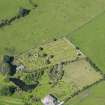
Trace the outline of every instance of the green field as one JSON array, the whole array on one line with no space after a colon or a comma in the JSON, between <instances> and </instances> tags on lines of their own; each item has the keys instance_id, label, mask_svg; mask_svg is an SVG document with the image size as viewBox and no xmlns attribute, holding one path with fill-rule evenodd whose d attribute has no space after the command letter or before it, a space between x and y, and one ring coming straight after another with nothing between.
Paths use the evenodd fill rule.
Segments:
<instances>
[{"instance_id":1,"label":"green field","mask_svg":"<svg viewBox=\"0 0 105 105\"><path fill-rule=\"evenodd\" d=\"M44 42L49 41L53 38L56 37L60 37L65 35L69 33L80 26L87 22L94 17L104 11L105 7L105 1L103 0L93 0L89 1L79 0L80 1L74 0L65 0L67 1L61 0L59 1L55 0L51 1L47 0L34 0L35 3L39 6L35 9L31 11L30 15L20 19L21 20L16 20L16 21L12 23L13 24L2 29L0 29L0 55L8 52L11 53L19 53L28 49L41 43L46 43ZM19 1L20 0L15 0L18 2L14 3L16 2L12 0L11 5L15 6L15 9L11 10L12 7L13 6L10 6L11 8L7 9L10 14L10 15L15 13L13 12L15 11L20 7L21 1L23 2L23 5L21 6L25 7L24 4L25 6L24 0ZM0 0L0 5L2 5L0 8L4 8L2 10L6 9L5 8L5 5L7 5L10 0L7 2L3 0ZM4 3L6 4L4 5L3 5ZM28 5L27 2L26 5Z\"/></svg>"},{"instance_id":2,"label":"green field","mask_svg":"<svg viewBox=\"0 0 105 105\"><path fill-rule=\"evenodd\" d=\"M12 97L0 96L0 104L3 105L24 105L23 100L21 99L15 98L17 97L14 98Z\"/></svg>"},{"instance_id":3,"label":"green field","mask_svg":"<svg viewBox=\"0 0 105 105\"><path fill-rule=\"evenodd\" d=\"M81 50L95 63L96 63L96 64L105 74L105 65L104 61L105 61L104 57L105 53L105 48L104 50L105 43L104 38L105 40L105 28L104 30L105 24L104 25L105 17L105 13L104 13L100 16L99 16L96 18L90 23L86 25L82 28L80 30L76 31L73 34L72 32L72 36L71 39L74 44L79 47L80 47Z\"/></svg>"},{"instance_id":4,"label":"green field","mask_svg":"<svg viewBox=\"0 0 105 105\"><path fill-rule=\"evenodd\" d=\"M37 53L37 46L41 46L42 44L45 49L44 53L52 54L56 57L52 60L52 64L55 64L64 60L68 60L70 57L74 59L75 52L72 48L68 50L69 46L66 42L62 42L62 40L58 41L59 43L55 42L55 46L52 42L54 38L58 39L66 36L69 40L73 42L74 45L78 46L83 53L87 56L105 73L105 47L104 49L105 43L105 22L104 24L105 18L105 0L31 0L39 6L34 9L28 0L0 0L0 20L5 19L9 19L14 16L18 14L18 10L22 7L24 8L31 9L31 11L29 15L23 18L21 18L13 22L12 24L2 28L0 28L0 63L1 61L1 56L6 54L17 55L30 49L33 54L35 52L31 48L35 48ZM49 78L46 72L40 80L41 85L32 92L33 95L42 98L48 93L52 93L61 99L65 99L66 95L69 96L74 92L72 84L76 85L80 89L87 85L94 83L97 80L101 79L101 75L95 72L93 68L85 62L79 63L74 63L65 67L66 72L62 81L53 88L48 84ZM65 105L105 105L105 92L104 88L105 86L105 82L100 82L102 83L97 84L81 93L68 101ZM20 92L18 95L16 92L15 96L6 96L0 97L0 105L24 105L23 99L19 99L25 96L28 97L28 93ZM35 65L30 65L28 60L32 60L32 58L28 59L27 57L21 62L30 67L38 67L43 65L43 60L38 60ZM0 77L0 86L5 84L9 84L1 74ZM68 47L64 51L64 47ZM78 76L77 71L79 71L79 75ZM42 105L40 102L38 105ZM50 43L49 44L44 43ZM71 76L71 78L68 77Z\"/></svg>"},{"instance_id":5,"label":"green field","mask_svg":"<svg viewBox=\"0 0 105 105\"><path fill-rule=\"evenodd\" d=\"M94 87L92 87L81 93L77 96L72 99L65 104L66 105L105 105L105 99L104 101L105 97L105 91L103 91L105 86L105 82L102 82L98 84L93 86Z\"/></svg>"},{"instance_id":6,"label":"green field","mask_svg":"<svg viewBox=\"0 0 105 105\"><path fill-rule=\"evenodd\" d=\"M105 43L104 38L105 40L105 29L104 31L105 23L104 25L105 17L105 13L102 14L94 19L94 20L77 30L70 34L73 36L68 36L76 46L77 46L94 62L105 74L105 66L104 59L105 61L104 57L105 53L104 47ZM91 89L89 90L94 94L91 94L85 98L82 99L82 103L81 100L81 93L80 96L76 97L72 100L70 102L69 101L67 105L71 102L71 105L89 105L87 104L92 105L104 105L105 103L103 99L105 97L104 82L103 82L99 84L97 84L99 85L95 87L95 86Z\"/></svg>"},{"instance_id":7,"label":"green field","mask_svg":"<svg viewBox=\"0 0 105 105\"><path fill-rule=\"evenodd\" d=\"M31 8L31 6L28 1L29 0L14 0L16 1L12 0L0 0L0 20L3 19L7 19L12 17L18 14L19 7L20 8L22 7Z\"/></svg>"},{"instance_id":8,"label":"green field","mask_svg":"<svg viewBox=\"0 0 105 105\"><path fill-rule=\"evenodd\" d=\"M48 55L54 54L53 55L56 57L52 58L52 63L49 65L53 65L58 64L63 60L65 61L63 62L70 61L74 61L70 63L68 63L65 65L63 65L64 74L62 79L54 86L51 86L53 85L48 83L51 81L49 75L48 77L48 73L50 69L49 67L44 73L39 80L40 81L40 85L35 89L32 92L32 94L34 94L41 99L45 97L48 94L53 94L59 98L59 99L64 100L73 94L73 93L83 89L85 87L90 85L103 78L103 76L98 72L90 65L88 61L86 61L86 56L83 55L83 54L80 56L78 56L78 51L80 54L79 50L76 50L74 45L65 38L46 44L40 47L44 48L43 49L43 52L47 52ZM36 65L38 65L38 59L40 59L40 57L37 58L37 62L35 66L35 64L34 65L36 58L34 58L35 52L36 52L35 49L32 49L27 52L22 54L19 59L21 60L23 65L25 66L31 67L36 68ZM29 58L27 56L30 51L32 56L33 57ZM22 80L26 79L23 77L27 74L25 73L21 78L21 80ZM33 60L31 60L31 62L25 63L29 60L33 58ZM40 67L42 66L43 68L43 64L41 64ZM28 66L28 63L32 66ZM36 71L34 70L32 73L33 73ZM24 58L25 59L20 59L20 58ZM44 57L43 59L45 59Z\"/></svg>"},{"instance_id":9,"label":"green field","mask_svg":"<svg viewBox=\"0 0 105 105\"><path fill-rule=\"evenodd\" d=\"M31 70L42 68L48 66L54 65L64 61L69 61L69 60L71 61L76 59L78 55L77 56L77 52L73 45L65 38L61 39L60 39L56 41L53 41L47 44L39 46L39 47L31 49L28 51L16 57L18 58L16 60L17 64L21 65L21 64L28 68L28 71ZM50 60L50 64L47 64L46 60L48 59ZM40 47L44 49L41 52ZM53 58L52 58L49 56L53 56ZM46 54L46 56L43 55Z\"/></svg>"},{"instance_id":10,"label":"green field","mask_svg":"<svg viewBox=\"0 0 105 105\"><path fill-rule=\"evenodd\" d=\"M100 74L101 73L96 72L94 68L85 60L87 59L80 59L80 60L65 66L64 68L65 72L65 74L63 80L69 84L73 84L73 89L74 87L75 91L83 89L83 87L90 85L99 80L103 78Z\"/></svg>"}]
</instances>

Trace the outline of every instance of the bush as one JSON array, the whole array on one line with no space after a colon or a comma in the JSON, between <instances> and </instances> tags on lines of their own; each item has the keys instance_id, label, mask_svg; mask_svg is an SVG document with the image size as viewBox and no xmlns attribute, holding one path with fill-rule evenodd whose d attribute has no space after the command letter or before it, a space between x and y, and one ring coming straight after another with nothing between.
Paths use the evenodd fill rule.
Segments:
<instances>
[{"instance_id":1,"label":"bush","mask_svg":"<svg viewBox=\"0 0 105 105\"><path fill-rule=\"evenodd\" d=\"M10 64L6 63L3 63L1 66L0 72L4 74L10 74L11 73L11 69Z\"/></svg>"},{"instance_id":2,"label":"bush","mask_svg":"<svg viewBox=\"0 0 105 105\"><path fill-rule=\"evenodd\" d=\"M4 63L10 63L10 57L8 55L4 55L3 58Z\"/></svg>"},{"instance_id":3,"label":"bush","mask_svg":"<svg viewBox=\"0 0 105 105\"><path fill-rule=\"evenodd\" d=\"M47 57L47 54L45 53L43 53L43 57Z\"/></svg>"},{"instance_id":4,"label":"bush","mask_svg":"<svg viewBox=\"0 0 105 105\"><path fill-rule=\"evenodd\" d=\"M30 9L20 8L18 13L20 17L23 17L29 14L30 12L30 10L28 10Z\"/></svg>"},{"instance_id":5,"label":"bush","mask_svg":"<svg viewBox=\"0 0 105 105\"><path fill-rule=\"evenodd\" d=\"M44 73L44 71L43 70L39 70L31 73L17 73L17 75L16 73L17 77L21 77L19 78L24 81L24 82L28 84L33 84L37 82L35 81L38 81Z\"/></svg>"},{"instance_id":6,"label":"bush","mask_svg":"<svg viewBox=\"0 0 105 105\"><path fill-rule=\"evenodd\" d=\"M16 88L14 86L10 85L10 86L6 84L0 84L0 96L4 96L11 95L15 92Z\"/></svg>"}]
</instances>

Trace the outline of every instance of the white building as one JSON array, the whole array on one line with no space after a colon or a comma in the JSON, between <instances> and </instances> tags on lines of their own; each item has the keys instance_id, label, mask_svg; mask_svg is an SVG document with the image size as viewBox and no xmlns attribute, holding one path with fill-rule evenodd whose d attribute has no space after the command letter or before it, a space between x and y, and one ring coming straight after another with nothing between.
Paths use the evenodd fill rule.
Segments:
<instances>
[{"instance_id":1,"label":"white building","mask_svg":"<svg viewBox=\"0 0 105 105\"><path fill-rule=\"evenodd\" d=\"M63 105L64 102L60 102L57 98L50 94L51 95L48 95L43 99L40 101L45 105Z\"/></svg>"}]
</instances>

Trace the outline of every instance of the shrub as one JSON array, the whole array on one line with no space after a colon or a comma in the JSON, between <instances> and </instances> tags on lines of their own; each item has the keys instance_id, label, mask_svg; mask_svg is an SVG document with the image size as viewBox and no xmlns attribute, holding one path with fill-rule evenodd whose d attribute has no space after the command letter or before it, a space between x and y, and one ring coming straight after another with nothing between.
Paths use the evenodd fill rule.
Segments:
<instances>
[{"instance_id":1,"label":"shrub","mask_svg":"<svg viewBox=\"0 0 105 105\"><path fill-rule=\"evenodd\" d=\"M43 57L47 57L47 54L45 53L43 53Z\"/></svg>"},{"instance_id":2,"label":"shrub","mask_svg":"<svg viewBox=\"0 0 105 105\"><path fill-rule=\"evenodd\" d=\"M38 48L42 51L43 49L43 47Z\"/></svg>"},{"instance_id":3,"label":"shrub","mask_svg":"<svg viewBox=\"0 0 105 105\"><path fill-rule=\"evenodd\" d=\"M56 37L55 39L54 37L53 41L57 41Z\"/></svg>"},{"instance_id":4,"label":"shrub","mask_svg":"<svg viewBox=\"0 0 105 105\"><path fill-rule=\"evenodd\" d=\"M3 96L12 95L15 91L16 89L17 88L11 85L10 86L6 84L0 84L0 95Z\"/></svg>"},{"instance_id":5,"label":"shrub","mask_svg":"<svg viewBox=\"0 0 105 105\"><path fill-rule=\"evenodd\" d=\"M22 18L23 17L29 14L30 12L30 10L29 9L21 8L19 10L19 14Z\"/></svg>"},{"instance_id":6,"label":"shrub","mask_svg":"<svg viewBox=\"0 0 105 105\"><path fill-rule=\"evenodd\" d=\"M6 63L3 63L1 66L0 72L4 74L10 74L11 73L11 69L10 64Z\"/></svg>"}]
</instances>

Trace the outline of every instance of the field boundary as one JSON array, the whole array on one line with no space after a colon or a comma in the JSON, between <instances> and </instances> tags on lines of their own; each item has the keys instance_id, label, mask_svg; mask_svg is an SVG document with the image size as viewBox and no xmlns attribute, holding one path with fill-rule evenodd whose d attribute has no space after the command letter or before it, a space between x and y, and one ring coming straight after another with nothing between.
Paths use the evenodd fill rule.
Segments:
<instances>
[{"instance_id":1,"label":"field boundary","mask_svg":"<svg viewBox=\"0 0 105 105\"><path fill-rule=\"evenodd\" d=\"M68 36L71 40L72 38L71 39L72 33L73 33L81 29L90 23L94 21L94 19L98 18L99 17L105 13L105 10L103 11L97 15L93 17L87 22L75 29L69 33L64 36L68 38Z\"/></svg>"},{"instance_id":2,"label":"field boundary","mask_svg":"<svg viewBox=\"0 0 105 105\"><path fill-rule=\"evenodd\" d=\"M84 89L79 90L76 92L75 92L71 95L64 99L64 103L66 103L76 96L77 96L82 92L100 83L104 81L105 81L105 75L99 67L88 57L79 49L80 51L81 52L87 57L82 59L84 59L93 67L95 71L100 73L102 75L102 79L100 79L92 84L88 85L84 87L82 88ZM75 48L75 44L73 44L71 40L71 44L74 45ZM104 12L105 12L105 11L104 10ZM69 40L68 41L69 43ZM80 58L80 60L81 60L81 59ZM78 60L77 59L77 61L78 61Z\"/></svg>"}]
</instances>

